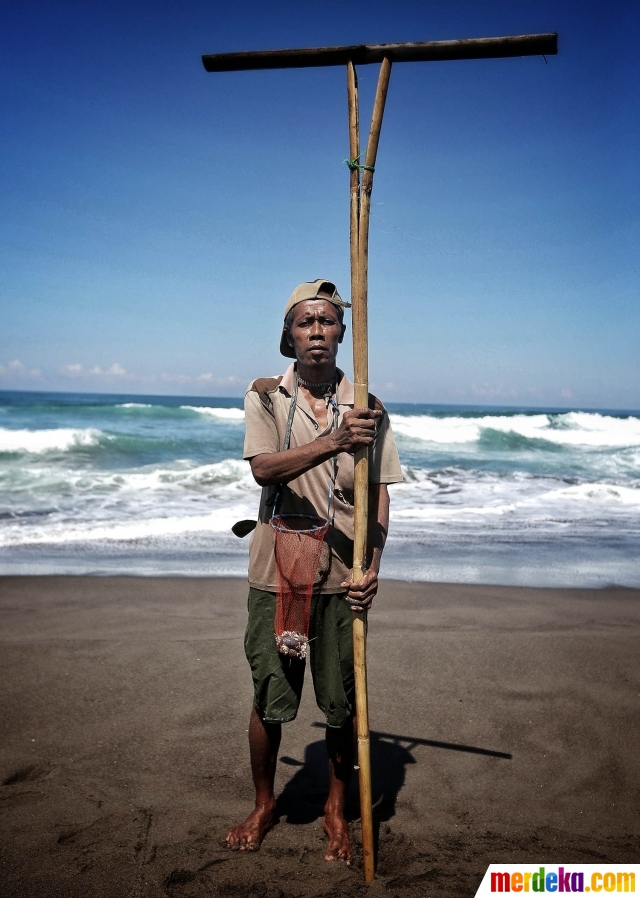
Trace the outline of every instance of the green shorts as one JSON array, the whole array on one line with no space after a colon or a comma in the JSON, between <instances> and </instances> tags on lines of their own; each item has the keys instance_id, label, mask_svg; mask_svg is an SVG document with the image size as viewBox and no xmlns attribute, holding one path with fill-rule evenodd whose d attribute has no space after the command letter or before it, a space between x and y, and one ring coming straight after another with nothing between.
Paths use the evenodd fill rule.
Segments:
<instances>
[{"instance_id":1,"label":"green shorts","mask_svg":"<svg viewBox=\"0 0 640 898\"><path fill-rule=\"evenodd\" d=\"M324 713L329 727L341 728L355 711L352 625L353 615L343 593L313 596L309 632L309 658L317 705ZM274 723L288 722L296 717L301 697L305 670L305 661L284 656L277 651L274 634L275 594L250 587L248 601L248 620L245 638L245 652L252 671L255 707L263 721Z\"/></svg>"}]
</instances>

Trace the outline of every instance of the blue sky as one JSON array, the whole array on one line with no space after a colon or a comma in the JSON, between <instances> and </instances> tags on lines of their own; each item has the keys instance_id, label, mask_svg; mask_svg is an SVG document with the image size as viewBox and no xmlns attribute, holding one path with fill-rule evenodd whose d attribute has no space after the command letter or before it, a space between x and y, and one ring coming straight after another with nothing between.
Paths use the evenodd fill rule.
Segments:
<instances>
[{"instance_id":1,"label":"blue sky","mask_svg":"<svg viewBox=\"0 0 640 898\"><path fill-rule=\"evenodd\" d=\"M392 75L374 184L370 252L370 380L379 395L390 401L640 408L639 198L638 7L633 3L545 2L365 2L306 4L287 2L27 2L6 5L0 16L0 92L3 125L0 142L0 388L240 396L249 379L284 369L277 348L283 305L295 284L318 277L334 279L345 296L349 286L347 137L345 73L341 68L226 74L205 74L200 54L252 49L459 38L559 31L558 57L395 65ZM368 123L378 66L360 67L361 119ZM350 371L350 344L344 343L340 362Z\"/></svg>"}]
</instances>

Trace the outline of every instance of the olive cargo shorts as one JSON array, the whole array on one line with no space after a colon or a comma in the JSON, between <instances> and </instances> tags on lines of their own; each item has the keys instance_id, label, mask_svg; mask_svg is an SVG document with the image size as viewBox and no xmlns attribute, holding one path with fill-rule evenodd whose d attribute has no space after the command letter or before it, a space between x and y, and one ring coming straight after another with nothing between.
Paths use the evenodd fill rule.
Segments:
<instances>
[{"instance_id":1,"label":"olive cargo shorts","mask_svg":"<svg viewBox=\"0 0 640 898\"><path fill-rule=\"evenodd\" d=\"M324 713L329 727L341 728L355 711L352 625L353 615L344 593L313 596L309 632L309 658L317 705ZM283 723L293 720L296 716L301 698L306 661L284 656L278 652L274 637L275 594L251 587L249 591L248 604L248 620L245 638L245 653L251 668L254 686L254 702L261 719L270 723Z\"/></svg>"}]
</instances>

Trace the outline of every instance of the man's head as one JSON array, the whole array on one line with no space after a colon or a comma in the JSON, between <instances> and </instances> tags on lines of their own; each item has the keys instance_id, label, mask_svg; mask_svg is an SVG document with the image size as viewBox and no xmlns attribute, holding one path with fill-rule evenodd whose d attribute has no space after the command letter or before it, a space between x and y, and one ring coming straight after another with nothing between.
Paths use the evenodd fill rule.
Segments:
<instances>
[{"instance_id":1,"label":"man's head","mask_svg":"<svg viewBox=\"0 0 640 898\"><path fill-rule=\"evenodd\" d=\"M344 308L349 308L350 304L341 299L334 284L324 279L319 279L312 282L306 282L295 288L288 301L284 313L284 321L280 344L280 353L289 358L296 358L295 343L292 331L294 321L302 321L304 312L305 321L310 315L317 318L320 311L320 318L325 319L324 310L331 316L336 316L340 329L338 343L342 341L345 329L343 322Z\"/></svg>"}]
</instances>

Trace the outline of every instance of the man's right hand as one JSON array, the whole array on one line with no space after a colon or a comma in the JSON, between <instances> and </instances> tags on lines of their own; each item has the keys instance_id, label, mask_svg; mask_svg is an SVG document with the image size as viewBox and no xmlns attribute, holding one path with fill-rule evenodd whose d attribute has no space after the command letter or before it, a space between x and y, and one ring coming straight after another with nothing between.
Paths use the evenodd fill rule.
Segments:
<instances>
[{"instance_id":1,"label":"man's right hand","mask_svg":"<svg viewBox=\"0 0 640 898\"><path fill-rule=\"evenodd\" d=\"M345 452L352 453L361 448L372 444L375 438L378 424L383 414L380 410L362 409L353 409L345 412L338 428L332 436L336 452Z\"/></svg>"},{"instance_id":2,"label":"man's right hand","mask_svg":"<svg viewBox=\"0 0 640 898\"><path fill-rule=\"evenodd\" d=\"M355 409L345 412L339 427L333 433L319 438L301 446L273 453L260 454L250 459L253 476L260 486L271 486L289 482L324 461L341 452L353 453L359 448L371 445L375 438L377 426L382 415L381 410Z\"/></svg>"}]
</instances>

